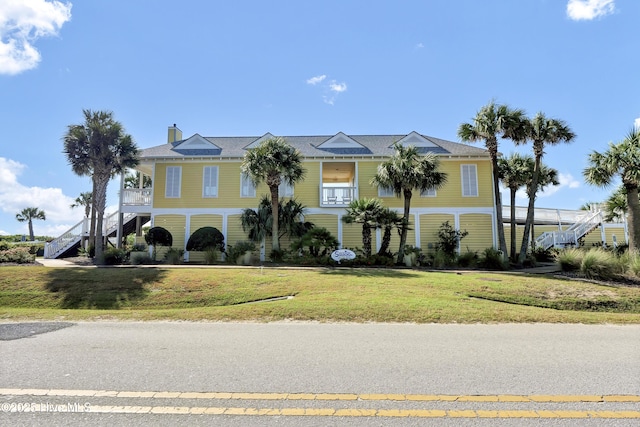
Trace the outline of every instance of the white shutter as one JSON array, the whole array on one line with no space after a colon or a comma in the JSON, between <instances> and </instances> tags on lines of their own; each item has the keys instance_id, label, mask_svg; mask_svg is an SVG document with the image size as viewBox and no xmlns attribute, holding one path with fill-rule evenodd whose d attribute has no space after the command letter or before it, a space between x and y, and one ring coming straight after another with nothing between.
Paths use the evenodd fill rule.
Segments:
<instances>
[{"instance_id":1,"label":"white shutter","mask_svg":"<svg viewBox=\"0 0 640 427\"><path fill-rule=\"evenodd\" d=\"M462 193L463 197L477 197L478 195L477 173L477 169L475 164L468 164L464 165L461 165L462 181Z\"/></svg>"},{"instance_id":2,"label":"white shutter","mask_svg":"<svg viewBox=\"0 0 640 427\"><path fill-rule=\"evenodd\" d=\"M218 197L218 188L217 184L218 178L218 166L205 166L203 173L203 197L207 198L212 197Z\"/></svg>"},{"instance_id":3,"label":"white shutter","mask_svg":"<svg viewBox=\"0 0 640 427\"><path fill-rule=\"evenodd\" d=\"M179 198L180 196L181 166L168 166L166 170L166 177L165 198Z\"/></svg>"}]
</instances>

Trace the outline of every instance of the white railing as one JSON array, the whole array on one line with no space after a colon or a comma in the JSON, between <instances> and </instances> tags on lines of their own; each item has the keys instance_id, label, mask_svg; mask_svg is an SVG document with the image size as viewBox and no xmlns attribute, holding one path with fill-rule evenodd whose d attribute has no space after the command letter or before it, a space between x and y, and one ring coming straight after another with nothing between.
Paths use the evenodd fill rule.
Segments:
<instances>
[{"instance_id":1,"label":"white railing","mask_svg":"<svg viewBox=\"0 0 640 427\"><path fill-rule=\"evenodd\" d=\"M79 241L83 235L86 235L88 228L88 218L84 218L84 219L57 238L45 244L44 253L44 258L54 258Z\"/></svg>"},{"instance_id":2,"label":"white railing","mask_svg":"<svg viewBox=\"0 0 640 427\"><path fill-rule=\"evenodd\" d=\"M334 186L328 187L320 186L320 196L321 206L326 207L326 206L333 207L341 207L348 206L353 200L357 199L357 188L349 186Z\"/></svg>"},{"instance_id":3,"label":"white railing","mask_svg":"<svg viewBox=\"0 0 640 427\"><path fill-rule=\"evenodd\" d=\"M592 211L557 209L543 208L535 208L534 215L536 222L548 222L560 224L571 224L579 221L585 215L590 214L594 211ZM527 211L527 207L516 206L515 211L515 219L522 221L526 220ZM511 216L510 206L503 206L503 221L509 221Z\"/></svg>"},{"instance_id":4,"label":"white railing","mask_svg":"<svg viewBox=\"0 0 640 427\"><path fill-rule=\"evenodd\" d=\"M602 223L602 215L601 211L585 211L578 216L576 221L570 227L563 231L547 232L544 233L536 239L536 247L543 247L545 250L555 246L577 245L578 240L594 229Z\"/></svg>"},{"instance_id":5,"label":"white railing","mask_svg":"<svg viewBox=\"0 0 640 427\"><path fill-rule=\"evenodd\" d=\"M80 241L83 236L89 236L89 218L84 219L60 236L52 241L45 244L44 255L45 258L55 258L67 250ZM103 221L103 236L106 236L116 231L118 226L118 212L106 215ZM136 213L124 213L123 225L136 216Z\"/></svg>"},{"instance_id":6,"label":"white railing","mask_svg":"<svg viewBox=\"0 0 640 427\"><path fill-rule=\"evenodd\" d=\"M122 205L127 206L151 206L151 195L153 190L150 188L145 188L141 189L122 189Z\"/></svg>"}]
</instances>

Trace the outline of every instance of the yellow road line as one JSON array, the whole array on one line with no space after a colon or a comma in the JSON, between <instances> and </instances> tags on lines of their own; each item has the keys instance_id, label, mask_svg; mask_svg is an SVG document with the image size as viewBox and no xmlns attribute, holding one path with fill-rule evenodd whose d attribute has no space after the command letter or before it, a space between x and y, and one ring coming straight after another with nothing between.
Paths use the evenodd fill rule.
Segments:
<instances>
[{"instance_id":1,"label":"yellow road line","mask_svg":"<svg viewBox=\"0 0 640 427\"><path fill-rule=\"evenodd\" d=\"M582 411L556 410L552 411L520 410L448 410L432 409L428 410L420 409L363 409L303 408L256 408L234 407L196 407L174 406L110 406L89 405L81 407L80 411L86 413L119 414L158 414L181 415L213 415L246 416L303 416L326 417L382 417L389 418L400 417L423 418L488 418L501 419L524 418L548 418L565 419L588 418L613 419L640 419L640 411ZM29 412L52 412L50 408L35 408ZM75 411L60 407L55 411L71 413ZM10 410L5 412L19 412Z\"/></svg>"},{"instance_id":2,"label":"yellow road line","mask_svg":"<svg viewBox=\"0 0 640 427\"><path fill-rule=\"evenodd\" d=\"M537 403L640 403L640 395L440 395L418 394L362 394L340 393L284 393L240 392L190 392L146 391L84 390L38 389L20 389L0 388L0 395L24 396L91 397L138 398L169 399L198 399L221 400L270 400L287 401L304 400L329 401L382 401L433 402L493 402L504 403L508 402Z\"/></svg>"}]
</instances>

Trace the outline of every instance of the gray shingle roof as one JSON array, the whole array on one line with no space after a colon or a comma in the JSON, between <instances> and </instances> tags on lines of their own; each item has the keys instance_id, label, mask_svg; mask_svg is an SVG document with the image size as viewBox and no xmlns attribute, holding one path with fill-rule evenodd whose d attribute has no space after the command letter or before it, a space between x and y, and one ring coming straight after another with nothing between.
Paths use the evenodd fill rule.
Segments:
<instances>
[{"instance_id":1,"label":"gray shingle roof","mask_svg":"<svg viewBox=\"0 0 640 427\"><path fill-rule=\"evenodd\" d=\"M348 136L366 148L340 148L322 149L317 147L335 135L318 135L316 136L285 136L286 141L299 150L305 158L322 158L339 156L352 157L387 157L393 154L393 143L402 139L405 135L350 135ZM260 138L260 136L250 136L248 137L206 137L205 139L221 149L217 150L179 150L179 143L170 144L166 143L161 145L141 150L141 159L196 157L211 158L242 158L246 152L245 147ZM483 148L422 135L426 139L436 145L436 147L420 147L419 152L433 152L439 155L448 156L461 156L488 157L488 151Z\"/></svg>"}]
</instances>

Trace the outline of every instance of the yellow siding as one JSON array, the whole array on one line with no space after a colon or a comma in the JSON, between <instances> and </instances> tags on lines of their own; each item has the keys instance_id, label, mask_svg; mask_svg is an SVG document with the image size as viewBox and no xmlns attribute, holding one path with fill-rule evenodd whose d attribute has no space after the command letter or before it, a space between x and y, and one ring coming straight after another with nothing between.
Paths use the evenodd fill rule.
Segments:
<instances>
[{"instance_id":1,"label":"yellow siding","mask_svg":"<svg viewBox=\"0 0 640 427\"><path fill-rule=\"evenodd\" d=\"M242 229L241 223L240 219L241 215L229 215L227 219L227 233L225 237L225 244L234 246L239 241L247 241L249 240L246 234Z\"/></svg>"},{"instance_id":2,"label":"yellow siding","mask_svg":"<svg viewBox=\"0 0 640 427\"><path fill-rule=\"evenodd\" d=\"M606 242L608 246L613 246L613 236L615 236L618 245L622 245L626 243L625 238L624 227L621 223L619 227L606 227L605 230ZM598 235L600 235L599 229L597 229Z\"/></svg>"},{"instance_id":3,"label":"yellow siding","mask_svg":"<svg viewBox=\"0 0 640 427\"><path fill-rule=\"evenodd\" d=\"M294 197L298 202L307 207L319 207L320 181L320 164L317 160L313 162L305 162L304 165L306 172L304 180L295 184L294 189Z\"/></svg>"},{"instance_id":4,"label":"yellow siding","mask_svg":"<svg viewBox=\"0 0 640 427\"><path fill-rule=\"evenodd\" d=\"M465 161L451 160L442 160L440 164L440 171L447 173L447 183L436 192L436 197L421 197L419 191L414 190L412 195L411 208L428 207L493 207L493 199L491 165L489 160L469 160ZM359 177L359 196L369 198L378 197L378 189L369 184L371 178L375 175L379 161L365 162L360 161L358 165ZM475 164L477 168L478 192L478 197L462 197L461 168L462 164ZM403 198L394 196L381 198L385 206L403 208Z\"/></svg>"},{"instance_id":5,"label":"yellow siding","mask_svg":"<svg viewBox=\"0 0 640 427\"><path fill-rule=\"evenodd\" d=\"M420 245L423 252L433 252L438 242L437 234L442 224L447 221L453 226L455 222L454 216L449 214L425 214L420 216L420 225L421 235L420 233L421 240Z\"/></svg>"},{"instance_id":6,"label":"yellow siding","mask_svg":"<svg viewBox=\"0 0 640 427\"><path fill-rule=\"evenodd\" d=\"M411 229L407 231L407 236L406 245L416 246L416 238L415 229L416 225L414 221L416 217L413 213L410 217L410 221L409 226ZM400 242L400 236L396 229L392 231L392 233L389 248L390 253L396 253L398 250Z\"/></svg>"},{"instance_id":7,"label":"yellow siding","mask_svg":"<svg viewBox=\"0 0 640 427\"><path fill-rule=\"evenodd\" d=\"M491 215L485 214L461 214L459 222L460 224L459 229L462 231L468 231L469 233L461 242L460 247L462 253L466 252L467 250L480 252L493 245L492 232L492 219Z\"/></svg>"},{"instance_id":8,"label":"yellow siding","mask_svg":"<svg viewBox=\"0 0 640 427\"><path fill-rule=\"evenodd\" d=\"M342 246L346 248L357 248L364 249L362 239L362 224L357 223L347 224L343 223L342 236ZM376 253L377 249L376 230L372 228L371 233L371 249L372 253Z\"/></svg>"},{"instance_id":9,"label":"yellow siding","mask_svg":"<svg viewBox=\"0 0 640 427\"><path fill-rule=\"evenodd\" d=\"M337 215L325 214L312 214L308 215L305 215L305 220L313 223L317 228L321 227L327 229L334 237L338 238L338 219Z\"/></svg>"},{"instance_id":10,"label":"yellow siding","mask_svg":"<svg viewBox=\"0 0 640 427\"><path fill-rule=\"evenodd\" d=\"M186 244L185 240L186 218L184 215L158 215L154 217L154 227L162 227L166 229L171 233L173 241L172 247L178 249L184 249ZM160 260L164 255L167 248L157 247L157 259Z\"/></svg>"},{"instance_id":11,"label":"yellow siding","mask_svg":"<svg viewBox=\"0 0 640 427\"><path fill-rule=\"evenodd\" d=\"M214 227L222 232L222 215L209 215L203 214L201 215L195 215L191 216L190 221L190 231L189 235L191 236L194 232L203 227ZM190 251L189 256L189 262L204 262L204 252L198 251ZM225 245L227 244L225 236Z\"/></svg>"}]
</instances>

